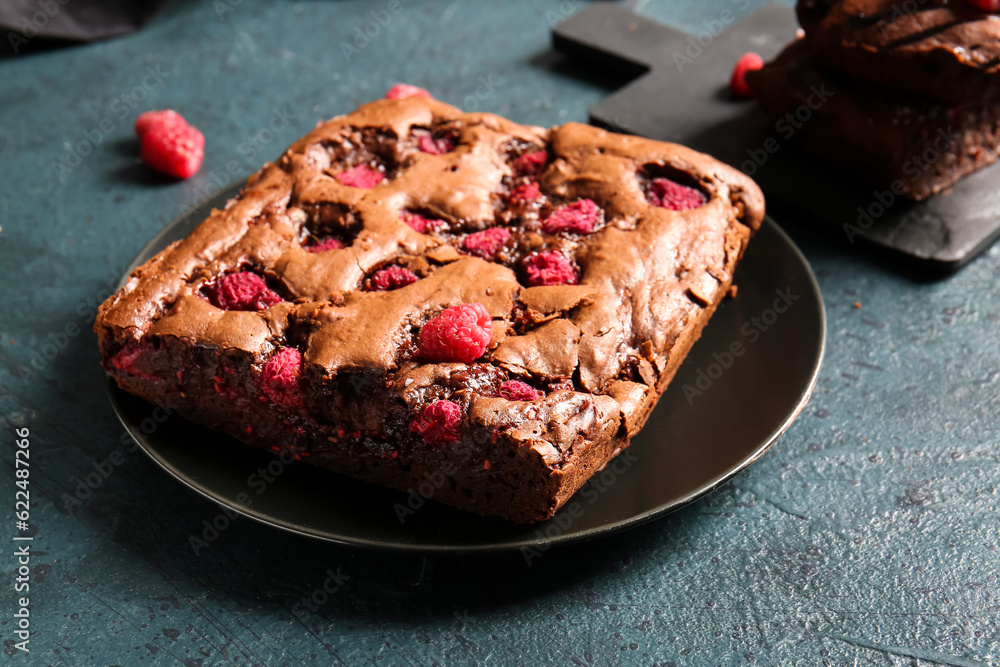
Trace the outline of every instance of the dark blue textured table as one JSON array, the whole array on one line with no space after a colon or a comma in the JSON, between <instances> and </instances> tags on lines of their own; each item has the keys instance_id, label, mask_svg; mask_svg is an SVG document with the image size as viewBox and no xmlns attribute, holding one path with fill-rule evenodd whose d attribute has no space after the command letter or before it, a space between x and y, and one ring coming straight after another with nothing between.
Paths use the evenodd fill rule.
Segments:
<instances>
[{"instance_id":1,"label":"dark blue textured table","mask_svg":"<svg viewBox=\"0 0 1000 667\"><path fill-rule=\"evenodd\" d=\"M581 119L614 83L591 75L549 51L549 24L579 8L578 2L175 2L142 33L107 43L0 60L0 285L0 405L5 544L0 632L10 664L397 664L956 665L1000 664L998 445L1000 438L1000 248L994 248L948 280L922 284L883 267L845 242L812 232L808 220L778 218L814 264L825 295L829 324L827 359L813 400L790 431L757 463L716 493L656 523L597 542L547 552L528 566L520 555L439 559L436 563L323 545L236 518L195 554L190 541L220 516L219 508L187 491L130 445L107 402L92 327L93 314L132 257L162 226L220 189L248 175L323 118L348 111L400 80L426 86L444 101L541 125ZM205 165L195 178L178 184L152 176L138 160L131 125L140 110L170 106L182 111L209 138ZM684 1L640 6L642 13L695 32L726 7L747 15L763 3ZM15 541L16 445L28 430L31 541ZM30 642L17 647L21 597L29 597ZM15 551L27 543L33 555L21 574Z\"/></svg>"}]
</instances>

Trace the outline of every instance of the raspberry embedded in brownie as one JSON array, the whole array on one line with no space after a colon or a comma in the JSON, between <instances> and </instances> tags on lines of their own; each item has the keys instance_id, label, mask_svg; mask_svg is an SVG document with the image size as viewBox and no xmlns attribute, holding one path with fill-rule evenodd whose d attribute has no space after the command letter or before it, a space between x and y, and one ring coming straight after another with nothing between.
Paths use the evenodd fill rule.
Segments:
<instances>
[{"instance_id":1,"label":"raspberry embedded in brownie","mask_svg":"<svg viewBox=\"0 0 1000 667\"><path fill-rule=\"evenodd\" d=\"M378 270L372 277L370 283L370 289L377 291L388 291L404 287L417 281L419 278L414 272L404 267L393 265Z\"/></svg>"},{"instance_id":2,"label":"raspberry embedded in brownie","mask_svg":"<svg viewBox=\"0 0 1000 667\"><path fill-rule=\"evenodd\" d=\"M577 272L570 261L561 251L547 251L531 255L524 262L524 267L527 278L526 283L530 286L572 285L577 283Z\"/></svg>"},{"instance_id":3,"label":"raspberry embedded in brownie","mask_svg":"<svg viewBox=\"0 0 1000 667\"><path fill-rule=\"evenodd\" d=\"M258 274L248 271L240 271L221 275L214 283L204 287L203 292L213 305L223 310L250 310L254 311L263 310L283 301L282 297L267 286L265 279Z\"/></svg>"},{"instance_id":4,"label":"raspberry embedded in brownie","mask_svg":"<svg viewBox=\"0 0 1000 667\"><path fill-rule=\"evenodd\" d=\"M487 260L491 259L497 252L511 237L510 231L502 227L497 227L467 235L460 244L461 251Z\"/></svg>"},{"instance_id":5,"label":"raspberry embedded in brownie","mask_svg":"<svg viewBox=\"0 0 1000 667\"><path fill-rule=\"evenodd\" d=\"M423 408L410 424L410 430L420 435L428 445L442 445L459 440L461 430L462 410L460 406L448 400L437 400Z\"/></svg>"},{"instance_id":6,"label":"raspberry embedded in brownie","mask_svg":"<svg viewBox=\"0 0 1000 667\"><path fill-rule=\"evenodd\" d=\"M586 198L555 209L544 221L542 225L543 231L550 234L557 234L561 232L571 232L579 234L589 234L593 232L601 214L599 207L591 200Z\"/></svg>"},{"instance_id":7,"label":"raspberry embedded in brownie","mask_svg":"<svg viewBox=\"0 0 1000 667\"><path fill-rule=\"evenodd\" d=\"M384 173L371 166L362 164L343 171L337 175L337 179L342 183L347 186L365 189L370 189L381 183L384 178Z\"/></svg>"},{"instance_id":8,"label":"raspberry embedded in brownie","mask_svg":"<svg viewBox=\"0 0 1000 667\"><path fill-rule=\"evenodd\" d=\"M124 289L103 304L96 324L107 370L126 391L173 406L178 414L232 434L251 446L290 452L309 463L405 490L435 469L455 470L433 499L478 513L529 523L551 516L587 478L629 443L731 283L733 270L763 214L763 198L753 182L738 172L690 149L571 124L549 130L524 126L487 114L469 114L401 88L393 96L322 124L254 176L242 194L138 270Z\"/></svg>"},{"instance_id":9,"label":"raspberry embedded in brownie","mask_svg":"<svg viewBox=\"0 0 1000 667\"><path fill-rule=\"evenodd\" d=\"M269 400L295 408L303 408L304 404L300 387L300 382L302 371L302 356L300 351L291 347L282 347L264 364L260 377L260 393Z\"/></svg>"}]
</instances>

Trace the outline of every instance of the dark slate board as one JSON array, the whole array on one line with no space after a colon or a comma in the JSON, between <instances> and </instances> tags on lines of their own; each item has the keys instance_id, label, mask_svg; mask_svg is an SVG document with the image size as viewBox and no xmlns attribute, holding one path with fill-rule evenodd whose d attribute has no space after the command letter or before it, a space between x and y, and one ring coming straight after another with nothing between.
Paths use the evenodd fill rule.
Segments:
<instances>
[{"instance_id":1,"label":"dark slate board","mask_svg":"<svg viewBox=\"0 0 1000 667\"><path fill-rule=\"evenodd\" d=\"M987 248L1000 236L1000 165L995 165L958 182L951 190L920 203L907 202L799 151L794 144L794 126L776 126L753 101L735 101L728 95L728 82L733 65L744 52L753 51L770 60L795 36L797 25L793 9L774 4L737 23L731 13L723 11L696 36L675 30L616 5L595 4L579 12L553 28L553 45L560 52L635 80L590 109L591 122L610 129L688 145L740 168L760 184L771 204L788 211L827 224L845 246L872 245L927 274L955 271Z\"/></svg>"}]
</instances>

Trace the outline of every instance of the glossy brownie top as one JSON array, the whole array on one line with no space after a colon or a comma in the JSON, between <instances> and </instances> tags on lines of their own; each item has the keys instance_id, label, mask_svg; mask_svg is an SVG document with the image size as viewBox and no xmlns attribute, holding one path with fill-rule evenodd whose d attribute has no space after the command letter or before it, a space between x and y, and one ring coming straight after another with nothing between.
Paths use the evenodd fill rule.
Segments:
<instances>
[{"instance_id":1,"label":"glossy brownie top","mask_svg":"<svg viewBox=\"0 0 1000 667\"><path fill-rule=\"evenodd\" d=\"M419 346L419 330L449 306L482 303L492 320L492 335L476 366L491 365L545 393L563 390L614 397L630 429L637 409L648 401L672 355L686 353L682 337L705 307L717 302L751 231L760 225L765 207L759 188L743 174L704 155L677 145L620 135L573 123L549 130L515 124L492 114L469 114L431 99L380 100L321 124L255 175L240 195L135 272L124 288L103 305L96 324L106 351L148 336L170 336L251 356L257 364L289 346L302 350L307 373L314 378L354 372L381 375L405 398L468 366L426 358ZM478 409L486 422L497 406L486 401Z\"/></svg>"},{"instance_id":2,"label":"glossy brownie top","mask_svg":"<svg viewBox=\"0 0 1000 667\"><path fill-rule=\"evenodd\" d=\"M854 79L893 90L956 102L979 96L995 97L1000 73L1000 15L981 10L968 0L798 0L797 11L811 48L823 66Z\"/></svg>"}]
</instances>

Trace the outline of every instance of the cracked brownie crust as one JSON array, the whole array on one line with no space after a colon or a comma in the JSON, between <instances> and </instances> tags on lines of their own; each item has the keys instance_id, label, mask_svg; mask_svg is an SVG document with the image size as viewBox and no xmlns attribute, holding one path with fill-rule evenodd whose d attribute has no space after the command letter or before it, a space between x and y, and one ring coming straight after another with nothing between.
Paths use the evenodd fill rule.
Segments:
<instances>
[{"instance_id":1,"label":"cracked brownie crust","mask_svg":"<svg viewBox=\"0 0 1000 667\"><path fill-rule=\"evenodd\" d=\"M518 125L491 114L467 114L435 100L410 98L373 102L318 127L254 176L239 196L133 273L124 288L102 305L95 325L107 371L125 391L169 405L186 418L232 434L252 446L282 451L320 466L400 489L414 488L435 471L449 471L433 499L470 511L530 523L548 518L595 472L628 445L731 284L733 270L764 213L763 195L749 178L703 154L675 145L619 135L573 123L549 130Z\"/></svg>"}]
</instances>

